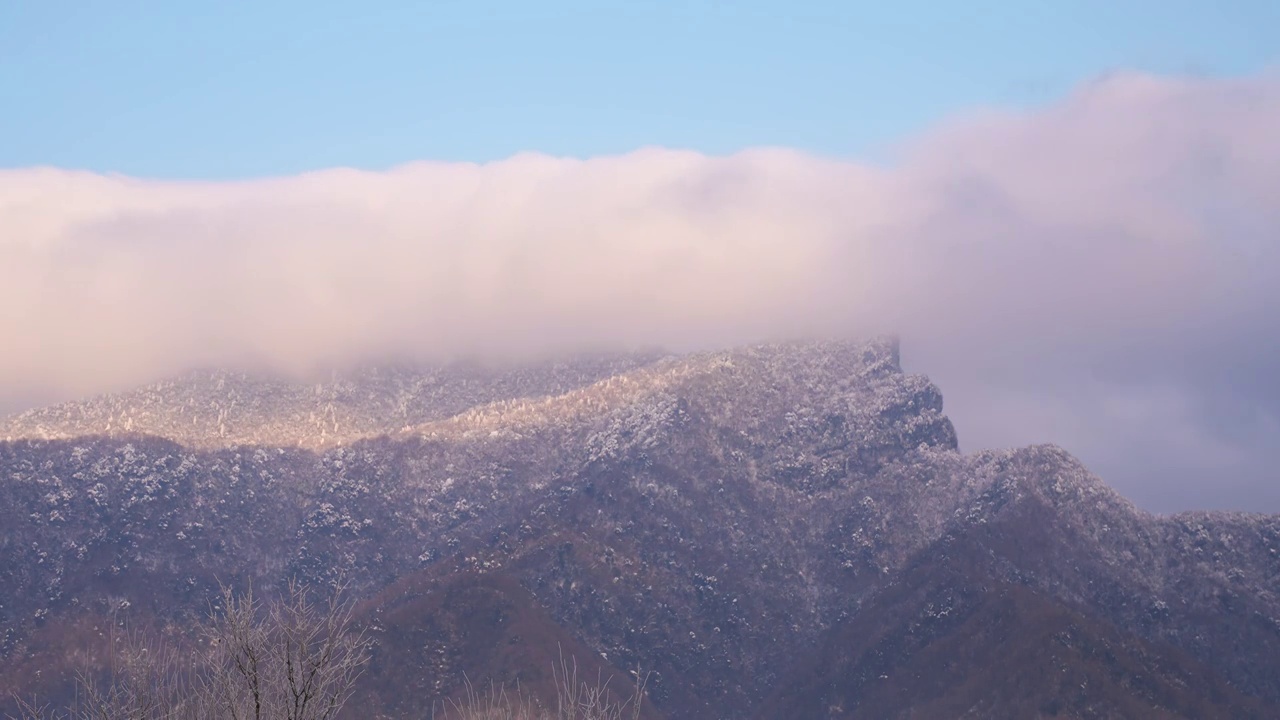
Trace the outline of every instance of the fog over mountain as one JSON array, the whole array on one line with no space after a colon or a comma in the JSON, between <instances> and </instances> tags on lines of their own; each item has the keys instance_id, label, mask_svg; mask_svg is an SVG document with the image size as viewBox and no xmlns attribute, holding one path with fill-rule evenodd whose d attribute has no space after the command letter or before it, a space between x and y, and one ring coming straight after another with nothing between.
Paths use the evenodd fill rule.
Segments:
<instances>
[{"instance_id":1,"label":"fog over mountain","mask_svg":"<svg viewBox=\"0 0 1280 720\"><path fill-rule=\"evenodd\" d=\"M421 162L377 172L337 169L291 177L220 183L149 180L48 168L0 171L0 411L128 388L197 367L235 367L303 374L336 365L471 355L502 359L594 349L659 346L680 352L781 337L899 334L908 371L925 371L943 389L964 450L1055 441L1140 505L1157 512L1197 507L1280 511L1280 380L1280 132L1280 75L1241 79L1168 78L1122 73L1087 84L1056 105L1025 113L982 111L954 119L902 147L895 162L881 167L763 147L720 158L664 148L583 160L528 154L485 165Z\"/></svg>"},{"instance_id":2,"label":"fog over mountain","mask_svg":"<svg viewBox=\"0 0 1280 720\"><path fill-rule=\"evenodd\" d=\"M322 589L343 582L361 598L355 621L370 633L371 659L344 717L368 720L427 717L429 708L491 682L546 694L548 669L562 651L582 661L590 677L619 678L636 666L653 670L647 693L653 720L1017 717L1132 718L1274 718L1280 715L1280 515L1205 511L1155 516L1135 506L1055 444L962 453L940 388L923 375L902 372L899 343L881 340L762 344L687 355L594 355L494 370L473 363L357 370L323 383L293 384L230 372L199 372L118 395L42 409L0 424L0 714L12 696L65 697L76 674L106 659L108 622L158 628L177 643L218 598L220 581L277 592L289 580Z\"/></svg>"}]
</instances>

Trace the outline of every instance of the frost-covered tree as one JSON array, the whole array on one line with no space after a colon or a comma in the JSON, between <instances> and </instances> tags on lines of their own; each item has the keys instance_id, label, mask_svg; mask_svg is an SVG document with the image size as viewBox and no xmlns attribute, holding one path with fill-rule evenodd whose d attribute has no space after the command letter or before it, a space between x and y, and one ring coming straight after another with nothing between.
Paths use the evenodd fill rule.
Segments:
<instances>
[{"instance_id":1,"label":"frost-covered tree","mask_svg":"<svg viewBox=\"0 0 1280 720\"><path fill-rule=\"evenodd\" d=\"M342 600L340 591L318 601L308 587L292 582L283 596L262 603L251 590L239 594L224 586L220 605L200 630L201 649L192 653L147 639L139 633L128 633L110 648L110 666L104 679L87 672L80 676L75 700L64 710L20 701L24 720L333 720L341 710L369 659L367 639L352 623L352 603Z\"/></svg>"}]
</instances>

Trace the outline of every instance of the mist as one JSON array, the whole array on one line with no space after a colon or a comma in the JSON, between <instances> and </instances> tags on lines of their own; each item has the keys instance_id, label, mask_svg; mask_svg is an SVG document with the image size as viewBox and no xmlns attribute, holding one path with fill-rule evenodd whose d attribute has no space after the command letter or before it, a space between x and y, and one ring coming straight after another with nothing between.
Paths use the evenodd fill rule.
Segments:
<instances>
[{"instance_id":1,"label":"mist","mask_svg":"<svg viewBox=\"0 0 1280 720\"><path fill-rule=\"evenodd\" d=\"M466 355L501 359L655 345L682 352L780 338L897 333L908 371L927 373L942 389L965 450L1053 441L1076 453L1114 487L1149 509L1227 508L1280 511L1280 192L1280 78L1273 74L1241 79L1167 78L1121 72L1086 84L1056 104L1033 111L974 110L901 145L891 163L875 165L760 147L721 157L659 147L589 160L523 154L488 164L419 162L377 172L343 169L244 182L175 182L41 167L0 172L0 411L135 386L197 366L233 366L301 375L328 367L392 359L442 360Z\"/></svg>"}]
</instances>

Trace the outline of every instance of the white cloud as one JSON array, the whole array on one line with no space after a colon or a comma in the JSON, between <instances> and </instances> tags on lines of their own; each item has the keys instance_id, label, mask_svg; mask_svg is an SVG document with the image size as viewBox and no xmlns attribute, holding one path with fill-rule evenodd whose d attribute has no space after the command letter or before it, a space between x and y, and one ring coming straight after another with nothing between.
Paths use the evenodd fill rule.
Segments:
<instances>
[{"instance_id":1,"label":"white cloud","mask_svg":"<svg viewBox=\"0 0 1280 720\"><path fill-rule=\"evenodd\" d=\"M940 382L966 447L1059 439L1146 505L1164 508L1204 501L1202 475L1228 466L1243 485L1218 504L1240 505L1260 497L1280 508L1270 484L1280 385L1272 376L1280 348L1280 94L1280 78L1185 80L1121 74L1086 86L1055 106L1029 114L979 113L948 123L909 145L900 163L886 169L833 161L780 149L757 149L722 158L659 148L582 161L529 154L486 165L417 163L382 172L335 170L246 183L177 183L50 169L0 170L0 404L73 396L136 384L195 365L254 364L289 371L391 355L515 354L623 344L686 348L728 344L781 335L899 332L909 364ZM1140 461L1126 462L1123 442L1185 458L1197 476L1146 478Z\"/></svg>"}]
</instances>

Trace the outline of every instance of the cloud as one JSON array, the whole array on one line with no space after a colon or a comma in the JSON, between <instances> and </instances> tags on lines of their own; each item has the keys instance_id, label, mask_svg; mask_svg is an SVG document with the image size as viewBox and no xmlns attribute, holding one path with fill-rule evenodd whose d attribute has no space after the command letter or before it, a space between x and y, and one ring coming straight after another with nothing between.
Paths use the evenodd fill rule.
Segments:
<instances>
[{"instance_id":1,"label":"cloud","mask_svg":"<svg viewBox=\"0 0 1280 720\"><path fill-rule=\"evenodd\" d=\"M721 158L659 148L584 161L527 154L485 165L419 162L380 173L338 169L299 176L232 183L166 182L44 168L0 172L0 407L125 387L200 365L251 365L292 372L383 357L510 356L619 345L656 345L688 349L807 334L899 333L909 369L929 373L942 387L966 449L1054 440L1074 451L1127 494L1155 510L1203 506L1280 509L1275 470L1280 428L1280 132L1280 77L1182 79L1120 73L1086 85L1052 107L1025 113L985 111L954 119L905 146L892 166L874 167L764 147Z\"/></svg>"}]
</instances>

